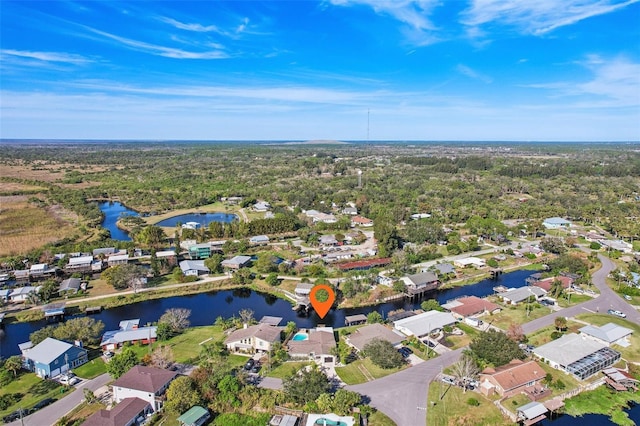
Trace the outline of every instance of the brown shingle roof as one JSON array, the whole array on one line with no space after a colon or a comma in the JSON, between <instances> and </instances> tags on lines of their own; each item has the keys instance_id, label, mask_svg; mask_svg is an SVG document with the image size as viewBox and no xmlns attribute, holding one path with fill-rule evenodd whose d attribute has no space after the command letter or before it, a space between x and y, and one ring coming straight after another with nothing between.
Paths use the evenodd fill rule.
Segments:
<instances>
[{"instance_id":1,"label":"brown shingle roof","mask_svg":"<svg viewBox=\"0 0 640 426\"><path fill-rule=\"evenodd\" d=\"M110 410L103 409L89 416L82 424L86 426L123 426L127 424L139 414L148 407L150 408L150 403L139 398L126 398Z\"/></svg>"},{"instance_id":2,"label":"brown shingle roof","mask_svg":"<svg viewBox=\"0 0 640 426\"><path fill-rule=\"evenodd\" d=\"M507 365L496 368L494 373L489 374L483 371L482 375L492 376L497 383L501 386L504 391L508 391L515 388L522 386L530 382L540 380L544 378L546 374L544 370L538 365L536 361L530 361L525 363L519 360L513 360Z\"/></svg>"},{"instance_id":3,"label":"brown shingle roof","mask_svg":"<svg viewBox=\"0 0 640 426\"><path fill-rule=\"evenodd\" d=\"M398 334L386 327L380 324L370 324L372 325L367 325L356 330L355 332L348 336L348 342L353 346L360 351L363 350L365 345L375 338L388 341L394 345L400 343L405 337Z\"/></svg>"},{"instance_id":4,"label":"brown shingle roof","mask_svg":"<svg viewBox=\"0 0 640 426\"><path fill-rule=\"evenodd\" d=\"M168 370L138 365L133 367L126 373L116 380L112 385L116 387L120 387L129 389L133 389L147 392L156 393L177 376L177 373Z\"/></svg>"},{"instance_id":5,"label":"brown shingle roof","mask_svg":"<svg viewBox=\"0 0 640 426\"><path fill-rule=\"evenodd\" d=\"M488 301L474 296L470 296L457 299L458 302L462 303L462 305L455 307L451 308L450 310L455 313L464 317L472 316L486 311L491 312L499 308L500 307L496 304Z\"/></svg>"},{"instance_id":6,"label":"brown shingle roof","mask_svg":"<svg viewBox=\"0 0 640 426\"><path fill-rule=\"evenodd\" d=\"M262 324L253 325L246 328L240 329L233 332L225 339L225 344L231 343L237 341L250 337L258 338L265 341L272 342L280 341L281 328L262 323Z\"/></svg>"}]
</instances>

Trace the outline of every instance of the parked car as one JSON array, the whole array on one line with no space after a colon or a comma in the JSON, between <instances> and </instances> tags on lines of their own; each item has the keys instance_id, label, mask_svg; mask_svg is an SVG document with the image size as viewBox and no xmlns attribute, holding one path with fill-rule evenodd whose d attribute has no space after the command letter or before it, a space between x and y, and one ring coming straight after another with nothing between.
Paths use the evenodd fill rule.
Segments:
<instances>
[{"instance_id":1,"label":"parked car","mask_svg":"<svg viewBox=\"0 0 640 426\"><path fill-rule=\"evenodd\" d=\"M405 358L410 357L408 356L414 352L410 349L411 348L406 347L401 347L397 349L400 354Z\"/></svg>"},{"instance_id":2,"label":"parked car","mask_svg":"<svg viewBox=\"0 0 640 426\"><path fill-rule=\"evenodd\" d=\"M63 375L62 375L59 380L60 383L66 385L74 385L80 382L80 379L72 373L68 373Z\"/></svg>"},{"instance_id":3,"label":"parked car","mask_svg":"<svg viewBox=\"0 0 640 426\"><path fill-rule=\"evenodd\" d=\"M555 302L548 299L540 299L539 302L541 305L548 306L554 306L555 304Z\"/></svg>"},{"instance_id":4,"label":"parked car","mask_svg":"<svg viewBox=\"0 0 640 426\"><path fill-rule=\"evenodd\" d=\"M609 314L617 316L622 318L626 318L626 314L620 311L612 309L609 309L608 312Z\"/></svg>"},{"instance_id":5,"label":"parked car","mask_svg":"<svg viewBox=\"0 0 640 426\"><path fill-rule=\"evenodd\" d=\"M254 367L255 363L256 362L252 359L249 359L244 366L244 369L248 371L252 369Z\"/></svg>"},{"instance_id":6,"label":"parked car","mask_svg":"<svg viewBox=\"0 0 640 426\"><path fill-rule=\"evenodd\" d=\"M19 419L29 414L28 410L20 409L18 409L3 417L2 419L4 423L10 423Z\"/></svg>"},{"instance_id":7,"label":"parked car","mask_svg":"<svg viewBox=\"0 0 640 426\"><path fill-rule=\"evenodd\" d=\"M109 359L113 357L114 355L114 353L110 351L105 351L103 354L105 358Z\"/></svg>"},{"instance_id":8,"label":"parked car","mask_svg":"<svg viewBox=\"0 0 640 426\"><path fill-rule=\"evenodd\" d=\"M32 409L34 411L41 409L51 404L56 401L54 398L47 398L45 399L44 399L35 404Z\"/></svg>"},{"instance_id":9,"label":"parked car","mask_svg":"<svg viewBox=\"0 0 640 426\"><path fill-rule=\"evenodd\" d=\"M260 369L261 369L261 365L259 363L255 363L253 367L250 369L251 373L259 373Z\"/></svg>"},{"instance_id":10,"label":"parked car","mask_svg":"<svg viewBox=\"0 0 640 426\"><path fill-rule=\"evenodd\" d=\"M632 300L632 297L629 295L624 294L626 295L623 296L625 300L630 301Z\"/></svg>"},{"instance_id":11,"label":"parked car","mask_svg":"<svg viewBox=\"0 0 640 426\"><path fill-rule=\"evenodd\" d=\"M436 346L436 344L432 341L428 339L425 339L424 342L427 346L431 348L435 348Z\"/></svg>"},{"instance_id":12,"label":"parked car","mask_svg":"<svg viewBox=\"0 0 640 426\"><path fill-rule=\"evenodd\" d=\"M441 380L442 380L442 382L452 385L455 385L456 383L456 382L455 378L448 376L443 376Z\"/></svg>"}]
</instances>

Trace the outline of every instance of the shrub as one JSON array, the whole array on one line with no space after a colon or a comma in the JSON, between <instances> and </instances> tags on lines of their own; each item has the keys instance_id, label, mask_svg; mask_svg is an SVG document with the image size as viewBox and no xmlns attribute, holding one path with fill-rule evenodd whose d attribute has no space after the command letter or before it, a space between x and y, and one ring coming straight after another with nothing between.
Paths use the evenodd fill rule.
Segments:
<instances>
[{"instance_id":1,"label":"shrub","mask_svg":"<svg viewBox=\"0 0 640 426\"><path fill-rule=\"evenodd\" d=\"M551 337L554 341L562 336L562 333L558 331L554 331L551 333Z\"/></svg>"},{"instance_id":2,"label":"shrub","mask_svg":"<svg viewBox=\"0 0 640 426\"><path fill-rule=\"evenodd\" d=\"M467 404L471 406L479 406L480 404L480 403L477 399L472 397L467 400Z\"/></svg>"}]
</instances>

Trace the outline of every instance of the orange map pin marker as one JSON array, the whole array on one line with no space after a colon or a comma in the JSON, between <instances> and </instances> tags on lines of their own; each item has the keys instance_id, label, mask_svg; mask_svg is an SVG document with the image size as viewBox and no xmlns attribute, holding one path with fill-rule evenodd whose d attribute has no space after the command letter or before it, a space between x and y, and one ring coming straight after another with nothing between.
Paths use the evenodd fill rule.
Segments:
<instances>
[{"instance_id":1,"label":"orange map pin marker","mask_svg":"<svg viewBox=\"0 0 640 426\"><path fill-rule=\"evenodd\" d=\"M323 319L327 314L336 298L334 290L330 286L326 284L318 284L313 287L310 292L309 298L312 306L320 318ZM326 291L326 296L322 295ZM317 294L321 291L320 295Z\"/></svg>"}]
</instances>

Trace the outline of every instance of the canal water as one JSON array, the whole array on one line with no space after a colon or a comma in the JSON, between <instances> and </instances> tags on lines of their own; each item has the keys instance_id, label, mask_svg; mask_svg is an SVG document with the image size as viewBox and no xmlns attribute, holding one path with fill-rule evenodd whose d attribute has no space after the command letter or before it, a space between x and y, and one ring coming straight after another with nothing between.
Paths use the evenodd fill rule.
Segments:
<instances>
[{"instance_id":1,"label":"canal water","mask_svg":"<svg viewBox=\"0 0 640 426\"><path fill-rule=\"evenodd\" d=\"M104 215L104 219L101 225L103 227L110 231L111 239L122 241L132 241L128 234L128 233L117 227L116 222L124 215L138 216L138 213L130 209L118 202L107 202L109 201L99 203L99 207Z\"/></svg>"},{"instance_id":2,"label":"canal water","mask_svg":"<svg viewBox=\"0 0 640 426\"><path fill-rule=\"evenodd\" d=\"M345 316L376 311L386 318L390 311L398 309L414 309L420 306L420 300L413 303L403 300L398 300L379 305L359 308L331 310L322 320L313 312L307 316L293 311L290 303L268 294L256 292L248 289L235 289L151 300L105 310L92 317L105 323L105 330L117 329L119 322L124 319L139 318L142 323L155 322L168 308L186 308L191 310L190 323L194 326L211 325L219 315L225 318L237 315L241 309L253 309L256 320L266 315L283 317L283 323L294 321L300 328L309 328L321 324L338 328L344 326ZM426 298L434 298L442 304L452 299L465 295L474 295L482 297L493 293L493 287L500 284L509 287L520 287L525 285L525 280L534 271L515 271L501 276L497 281L489 279L467 286L435 291ZM6 324L0 335L0 356L4 357L19 354L18 344L29 340L29 334L46 325L45 321L35 322Z\"/></svg>"}]
</instances>

